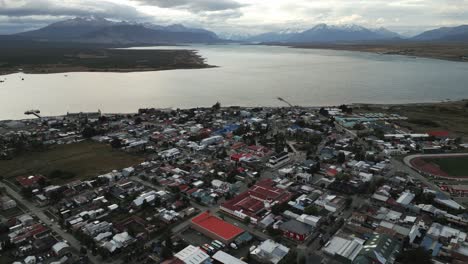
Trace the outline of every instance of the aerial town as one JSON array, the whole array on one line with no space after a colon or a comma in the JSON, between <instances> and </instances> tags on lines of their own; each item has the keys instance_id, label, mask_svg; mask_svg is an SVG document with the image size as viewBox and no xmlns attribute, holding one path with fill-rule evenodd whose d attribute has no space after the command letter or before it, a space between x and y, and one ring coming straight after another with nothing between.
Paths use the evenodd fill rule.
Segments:
<instances>
[{"instance_id":1,"label":"aerial town","mask_svg":"<svg viewBox=\"0 0 468 264\"><path fill-rule=\"evenodd\" d=\"M228 264L263 263L345 263L366 264L419 263L468 263L468 197L468 173L462 168L468 163L467 144L447 131L415 132L398 124L408 118L397 113L370 112L355 106L319 107L223 107L218 103L212 107L188 109L141 109L134 114L72 113L55 117L41 117L38 111L28 112L38 117L15 121L0 121L0 263L31 264L101 263Z\"/></svg>"}]
</instances>

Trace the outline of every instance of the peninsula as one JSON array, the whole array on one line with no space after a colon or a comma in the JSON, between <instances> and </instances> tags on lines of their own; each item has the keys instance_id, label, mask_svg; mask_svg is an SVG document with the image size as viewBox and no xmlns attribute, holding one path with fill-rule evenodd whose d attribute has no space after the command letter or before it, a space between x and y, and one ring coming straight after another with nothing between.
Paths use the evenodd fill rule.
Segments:
<instances>
[{"instance_id":1,"label":"peninsula","mask_svg":"<svg viewBox=\"0 0 468 264\"><path fill-rule=\"evenodd\" d=\"M194 50L146 50L116 49L122 46L109 46L85 44L70 44L44 43L36 42L35 45L22 45L23 42L14 41L0 44L0 75L10 74L20 72L35 74L60 73L73 72L128 72L151 71L179 69L193 69L213 67L205 63L205 59L200 56Z\"/></svg>"}]
</instances>

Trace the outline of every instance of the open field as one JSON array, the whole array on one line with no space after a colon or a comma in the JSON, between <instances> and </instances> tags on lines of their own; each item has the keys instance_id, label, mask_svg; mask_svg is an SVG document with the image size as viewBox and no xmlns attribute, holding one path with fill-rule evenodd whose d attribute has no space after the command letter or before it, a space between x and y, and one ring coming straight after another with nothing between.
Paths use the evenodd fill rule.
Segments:
<instances>
[{"instance_id":1,"label":"open field","mask_svg":"<svg viewBox=\"0 0 468 264\"><path fill-rule=\"evenodd\" d=\"M144 159L140 157L128 154L117 150L113 150L110 146L89 141L67 145L59 145L42 152L31 152L25 153L11 160L0 161L0 176L7 178L36 174L41 174L49 177L51 173L58 170L62 172L55 178L48 177L52 182L58 184L70 181L74 179L85 179L102 174L107 173L115 169L120 169L141 163Z\"/></svg>"},{"instance_id":2,"label":"open field","mask_svg":"<svg viewBox=\"0 0 468 264\"><path fill-rule=\"evenodd\" d=\"M451 137L461 137L468 141L468 100L463 100L461 101L435 103L427 103L396 105L370 105L356 104L356 112L379 112L391 114L396 113L400 115L408 117L408 120L402 120L396 121L397 124L403 127L409 128L417 133L425 133L429 131L433 131L444 130L449 131Z\"/></svg>"},{"instance_id":3,"label":"open field","mask_svg":"<svg viewBox=\"0 0 468 264\"><path fill-rule=\"evenodd\" d=\"M408 165L421 172L428 175L440 178L444 178L448 180L468 180L468 154L464 153L457 154L453 153L451 154L438 154L416 155L409 156L405 158Z\"/></svg>"},{"instance_id":4,"label":"open field","mask_svg":"<svg viewBox=\"0 0 468 264\"><path fill-rule=\"evenodd\" d=\"M435 165L448 174L449 176L456 177L468 178L468 156L461 156L457 157L435 158L423 158L424 161Z\"/></svg>"},{"instance_id":5,"label":"open field","mask_svg":"<svg viewBox=\"0 0 468 264\"><path fill-rule=\"evenodd\" d=\"M325 49L342 50L366 52L370 52L385 55L399 55L415 57L421 57L457 61L468 61L468 44L464 43L421 43L399 42L393 43L376 43L368 44L364 43L360 44L307 44L294 46L294 48Z\"/></svg>"}]
</instances>

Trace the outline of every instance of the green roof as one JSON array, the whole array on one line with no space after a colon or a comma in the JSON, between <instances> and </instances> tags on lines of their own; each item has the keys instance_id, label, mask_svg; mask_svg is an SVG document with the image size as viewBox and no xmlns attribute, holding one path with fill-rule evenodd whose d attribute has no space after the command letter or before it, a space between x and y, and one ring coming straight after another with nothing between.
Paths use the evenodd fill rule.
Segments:
<instances>
[{"instance_id":1,"label":"green roof","mask_svg":"<svg viewBox=\"0 0 468 264\"><path fill-rule=\"evenodd\" d=\"M388 235L384 234L375 234L368 239L365 243L363 248L355 259L353 263L356 264L365 264L378 262L383 263L393 263L394 259L401 249L401 243L397 240Z\"/></svg>"}]
</instances>

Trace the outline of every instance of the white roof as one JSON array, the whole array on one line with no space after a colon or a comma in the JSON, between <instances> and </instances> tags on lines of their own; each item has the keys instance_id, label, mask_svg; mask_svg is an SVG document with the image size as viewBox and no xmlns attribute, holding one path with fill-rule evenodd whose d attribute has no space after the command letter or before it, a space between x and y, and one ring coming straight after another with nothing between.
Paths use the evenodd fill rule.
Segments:
<instances>
[{"instance_id":1,"label":"white roof","mask_svg":"<svg viewBox=\"0 0 468 264\"><path fill-rule=\"evenodd\" d=\"M175 255L177 258L188 264L200 264L204 262L208 259L209 259L209 255L208 255L198 247L197 247L190 245L185 248L176 254Z\"/></svg>"},{"instance_id":2,"label":"white roof","mask_svg":"<svg viewBox=\"0 0 468 264\"><path fill-rule=\"evenodd\" d=\"M59 242L57 243L52 246L52 250L57 254L63 249L69 247L69 245L65 242Z\"/></svg>"},{"instance_id":3,"label":"white roof","mask_svg":"<svg viewBox=\"0 0 468 264\"><path fill-rule=\"evenodd\" d=\"M409 205L415 197L416 196L412 193L408 191L404 191L397 200L396 202L403 205Z\"/></svg>"},{"instance_id":4,"label":"white roof","mask_svg":"<svg viewBox=\"0 0 468 264\"><path fill-rule=\"evenodd\" d=\"M212 258L224 264L247 264L247 263L229 254L222 251L219 251L215 253Z\"/></svg>"},{"instance_id":5,"label":"white roof","mask_svg":"<svg viewBox=\"0 0 468 264\"><path fill-rule=\"evenodd\" d=\"M352 261L354 260L361 250L363 248L364 240L356 238L352 239L347 239L340 237L335 236L327 243L323 250L327 253L333 256L335 255L339 255L343 257Z\"/></svg>"}]
</instances>

